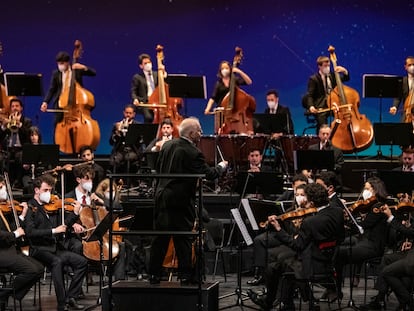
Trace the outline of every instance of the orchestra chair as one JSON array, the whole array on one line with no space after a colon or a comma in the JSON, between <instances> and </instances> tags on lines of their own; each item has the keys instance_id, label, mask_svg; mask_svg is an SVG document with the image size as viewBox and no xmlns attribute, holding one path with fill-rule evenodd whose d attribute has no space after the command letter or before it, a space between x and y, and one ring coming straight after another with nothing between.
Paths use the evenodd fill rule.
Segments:
<instances>
[{"instance_id":1,"label":"orchestra chair","mask_svg":"<svg viewBox=\"0 0 414 311\"><path fill-rule=\"evenodd\" d=\"M215 257L213 273L213 279L214 281L217 270L218 261L221 260L222 266L223 271L224 281L227 282L227 278L225 266L224 253L223 251L224 247L224 242L225 230L223 222L217 219L211 218L209 222L204 222L204 229L206 229L206 235L208 239L204 248L206 252L215 252Z\"/></svg>"},{"instance_id":2,"label":"orchestra chair","mask_svg":"<svg viewBox=\"0 0 414 311\"><path fill-rule=\"evenodd\" d=\"M328 296L326 300L329 310L331 310L331 303L336 300L338 304L338 309L341 310L341 300L342 298L339 290L335 268L335 263L337 255L339 251L339 247L336 243L336 240L331 241L327 241L319 242L317 246L321 251L325 258L324 260L316 259L312 259L312 266L318 265L319 266L324 265L324 271L314 273L308 278L299 279L295 277L295 272L291 271L282 274L280 293L283 293L284 287L287 280L295 279L296 285L305 290L298 290L301 294L299 298L299 310L302 310L302 301L308 301L309 310L319 310L315 305L317 301L322 302L321 300L315 298L314 291L314 287L336 288L336 299L330 300ZM279 307L281 307L281 300L279 303Z\"/></svg>"},{"instance_id":3,"label":"orchestra chair","mask_svg":"<svg viewBox=\"0 0 414 311\"><path fill-rule=\"evenodd\" d=\"M367 289L368 279L373 279L375 283L378 273L377 268L381 265L382 256L380 257L375 257L365 260L362 267L363 268L364 286L364 304L366 304ZM373 275L369 275L369 270L373 271Z\"/></svg>"}]
</instances>

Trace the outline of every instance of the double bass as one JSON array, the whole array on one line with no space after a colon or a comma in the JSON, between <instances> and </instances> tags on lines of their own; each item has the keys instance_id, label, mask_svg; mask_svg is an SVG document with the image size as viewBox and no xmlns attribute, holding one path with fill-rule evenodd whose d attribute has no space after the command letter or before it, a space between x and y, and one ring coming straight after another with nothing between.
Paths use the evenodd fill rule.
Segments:
<instances>
[{"instance_id":1,"label":"double bass","mask_svg":"<svg viewBox=\"0 0 414 311\"><path fill-rule=\"evenodd\" d=\"M406 123L410 123L413 121L412 118L411 109L414 108L414 88L411 88L411 89L407 97L404 102L404 122Z\"/></svg>"},{"instance_id":2,"label":"double bass","mask_svg":"<svg viewBox=\"0 0 414 311\"><path fill-rule=\"evenodd\" d=\"M59 145L59 151L69 154L78 153L82 145L90 145L94 150L98 146L100 139L100 131L98 122L91 117L91 111L95 106L94 96L91 92L80 86L75 79L75 72L73 69L69 87L64 88L58 102L58 107L64 111L63 120L56 124L55 133L55 143ZM78 62L82 52L82 43L76 39L73 55L73 63Z\"/></svg>"},{"instance_id":3,"label":"double bass","mask_svg":"<svg viewBox=\"0 0 414 311\"><path fill-rule=\"evenodd\" d=\"M0 81L0 119L6 119L9 117L10 111L10 100L18 97L14 96L8 96L7 93L5 86ZM3 49L1 41L0 43L0 56L4 55L3 54ZM0 75L4 74L0 65Z\"/></svg>"},{"instance_id":4,"label":"double bass","mask_svg":"<svg viewBox=\"0 0 414 311\"><path fill-rule=\"evenodd\" d=\"M223 99L221 105L224 109L223 114L223 123L219 131L220 134L253 134L253 114L256 108L256 103L254 98L239 88L236 84L236 78L234 72L232 71L231 75L229 91ZM244 53L240 47L235 47L235 55L233 61L233 68L238 67L241 62Z\"/></svg>"},{"instance_id":5,"label":"double bass","mask_svg":"<svg viewBox=\"0 0 414 311\"><path fill-rule=\"evenodd\" d=\"M328 103L332 103L330 109L334 111L334 120L331 125L332 130L330 139L335 147L339 148L345 153L352 153L361 151L366 149L372 144L373 138L373 127L369 119L364 115L359 113L358 109L360 104L360 98L358 92L354 89L343 85L339 73L335 71L335 76L337 85L328 97ZM334 70L337 66L337 59L335 53L335 49L333 46L329 46L330 58L334 68Z\"/></svg>"}]
</instances>

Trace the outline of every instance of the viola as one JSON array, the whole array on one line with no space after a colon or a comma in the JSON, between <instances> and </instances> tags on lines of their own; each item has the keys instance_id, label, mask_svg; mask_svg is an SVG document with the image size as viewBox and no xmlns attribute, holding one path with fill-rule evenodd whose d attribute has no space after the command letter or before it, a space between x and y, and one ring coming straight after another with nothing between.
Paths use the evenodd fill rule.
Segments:
<instances>
[{"instance_id":1,"label":"viola","mask_svg":"<svg viewBox=\"0 0 414 311\"><path fill-rule=\"evenodd\" d=\"M378 199L374 196L373 196L366 200L359 200L357 201L352 205L348 208L353 212L358 213L366 213L372 210L375 212L379 212L380 210L376 208L374 209L372 209L374 205L378 202Z\"/></svg>"},{"instance_id":2,"label":"viola","mask_svg":"<svg viewBox=\"0 0 414 311\"><path fill-rule=\"evenodd\" d=\"M7 214L12 212L12 205L10 200L6 201L0 202L0 209L3 213ZM13 201L14 207L15 207L17 212L20 213L22 212L23 208L18 201L14 200Z\"/></svg>"},{"instance_id":3,"label":"viola","mask_svg":"<svg viewBox=\"0 0 414 311\"><path fill-rule=\"evenodd\" d=\"M296 210L282 214L283 215L276 216L276 219L279 220L283 221L287 220L291 220L304 217L305 216L307 216L311 214L317 213L317 208L311 207L309 208L300 208ZM264 222L260 222L259 225L261 228L265 228L268 224L268 220Z\"/></svg>"},{"instance_id":4,"label":"viola","mask_svg":"<svg viewBox=\"0 0 414 311\"><path fill-rule=\"evenodd\" d=\"M358 92L354 89L343 85L339 73L335 71L335 77L337 85L328 97L329 109L333 109L335 118L331 125L332 130L330 138L334 146L340 149L345 153L352 153L364 150L368 148L372 144L374 135L373 127L369 119L364 115L359 113L358 109L360 104L360 98ZM329 46L330 58L334 68L334 70L337 66L337 59L335 53L335 49L333 46Z\"/></svg>"},{"instance_id":5,"label":"viola","mask_svg":"<svg viewBox=\"0 0 414 311\"><path fill-rule=\"evenodd\" d=\"M62 201L57 195L51 194L51 199L49 203L43 205L44 208L47 213L55 213L61 210L62 206ZM76 200L72 198L66 198L64 201L64 205L65 211L72 212L73 212L74 208L74 203Z\"/></svg>"}]
</instances>

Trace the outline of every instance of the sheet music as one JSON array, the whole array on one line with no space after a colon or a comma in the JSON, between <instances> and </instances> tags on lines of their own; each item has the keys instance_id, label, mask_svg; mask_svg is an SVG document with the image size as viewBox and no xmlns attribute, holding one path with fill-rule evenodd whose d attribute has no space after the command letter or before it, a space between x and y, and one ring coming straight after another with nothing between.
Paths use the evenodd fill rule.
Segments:
<instances>
[{"instance_id":1,"label":"sheet music","mask_svg":"<svg viewBox=\"0 0 414 311\"><path fill-rule=\"evenodd\" d=\"M241 202L246 213L250 223L253 230L258 231L259 229L258 225L254 216L251 208L248 199L245 198L241 200Z\"/></svg>"},{"instance_id":2,"label":"sheet music","mask_svg":"<svg viewBox=\"0 0 414 311\"><path fill-rule=\"evenodd\" d=\"M249 246L253 244L253 241L247 230L247 228L245 224L242 219L240 212L237 208L235 208L230 210L237 224L245 242L247 246Z\"/></svg>"}]
</instances>

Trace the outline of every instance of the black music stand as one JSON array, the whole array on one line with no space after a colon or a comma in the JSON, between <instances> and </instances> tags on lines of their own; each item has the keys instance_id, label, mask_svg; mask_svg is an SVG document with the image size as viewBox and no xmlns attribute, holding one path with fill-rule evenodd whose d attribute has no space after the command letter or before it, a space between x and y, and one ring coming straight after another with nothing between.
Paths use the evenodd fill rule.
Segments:
<instances>
[{"instance_id":1,"label":"black music stand","mask_svg":"<svg viewBox=\"0 0 414 311\"><path fill-rule=\"evenodd\" d=\"M324 170L334 171L335 164L334 155L334 150L295 150L294 153L294 167L295 171L307 169Z\"/></svg>"},{"instance_id":2,"label":"black music stand","mask_svg":"<svg viewBox=\"0 0 414 311\"><path fill-rule=\"evenodd\" d=\"M146 146L150 144L151 141L156 137L158 129L158 124L147 124L133 123L128 126L128 130L125 137L125 144L128 145L136 145L137 142Z\"/></svg>"},{"instance_id":3,"label":"black music stand","mask_svg":"<svg viewBox=\"0 0 414 311\"><path fill-rule=\"evenodd\" d=\"M99 295L97 299L97 304L85 308L85 311L94 309L102 305L102 293L103 281L104 265L103 242L103 237L106 233L112 226L112 225L118 216L118 214L114 212L112 213L108 213L95 228L92 233L86 241L86 242L99 241L100 256L100 260L99 265L100 263L99 284ZM109 264L113 264L110 261Z\"/></svg>"},{"instance_id":4,"label":"black music stand","mask_svg":"<svg viewBox=\"0 0 414 311\"><path fill-rule=\"evenodd\" d=\"M42 78L42 74L34 74L18 73L14 73L10 72L4 74L5 81L5 85L7 92L8 96L43 96Z\"/></svg>"},{"instance_id":5,"label":"black music stand","mask_svg":"<svg viewBox=\"0 0 414 311\"><path fill-rule=\"evenodd\" d=\"M284 181L282 173L270 172L253 172L239 171L237 175L237 180L236 187L235 191L240 194L244 192L248 194L254 194L258 193L263 194L279 194L283 192ZM250 178L249 178L246 186L245 183L248 174Z\"/></svg>"},{"instance_id":6,"label":"black music stand","mask_svg":"<svg viewBox=\"0 0 414 311\"><path fill-rule=\"evenodd\" d=\"M379 98L379 123L382 123L382 98L400 98L402 95L402 77L393 75L373 74L363 74L363 98ZM381 146L379 146L377 152L377 158L382 158Z\"/></svg>"},{"instance_id":7,"label":"black music stand","mask_svg":"<svg viewBox=\"0 0 414 311\"><path fill-rule=\"evenodd\" d=\"M49 169L58 166L59 162L59 145L55 144L39 144L41 145L24 144L22 147L22 163L27 164L34 164L40 168Z\"/></svg>"},{"instance_id":8,"label":"black music stand","mask_svg":"<svg viewBox=\"0 0 414 311\"><path fill-rule=\"evenodd\" d=\"M394 171L387 171L383 170L378 172L378 176L384 183L386 187L388 193L395 196L399 193L411 193L414 189L414 172L407 172L392 170Z\"/></svg>"},{"instance_id":9,"label":"black music stand","mask_svg":"<svg viewBox=\"0 0 414 311\"><path fill-rule=\"evenodd\" d=\"M391 161L393 156L392 150L394 145L405 146L409 146L411 143L411 139L413 131L412 123L374 123L374 133L375 143L380 146L383 145L390 145Z\"/></svg>"}]
</instances>

